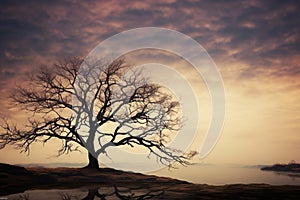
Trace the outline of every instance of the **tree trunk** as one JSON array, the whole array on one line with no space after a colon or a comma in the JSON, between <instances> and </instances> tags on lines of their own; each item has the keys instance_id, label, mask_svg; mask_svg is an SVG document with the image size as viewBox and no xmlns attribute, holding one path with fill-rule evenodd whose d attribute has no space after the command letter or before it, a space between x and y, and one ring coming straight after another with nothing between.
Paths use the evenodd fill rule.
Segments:
<instances>
[{"instance_id":1,"label":"tree trunk","mask_svg":"<svg viewBox=\"0 0 300 200\"><path fill-rule=\"evenodd\" d=\"M98 159L93 156L92 154L88 153L88 162L89 162L87 166L84 168L99 169L99 164Z\"/></svg>"}]
</instances>

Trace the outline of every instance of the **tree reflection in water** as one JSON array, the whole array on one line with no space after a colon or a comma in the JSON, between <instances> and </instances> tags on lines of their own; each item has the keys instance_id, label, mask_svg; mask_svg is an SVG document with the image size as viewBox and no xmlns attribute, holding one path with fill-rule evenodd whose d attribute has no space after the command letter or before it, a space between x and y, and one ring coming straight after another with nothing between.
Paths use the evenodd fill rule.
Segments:
<instances>
[{"instance_id":1,"label":"tree reflection in water","mask_svg":"<svg viewBox=\"0 0 300 200\"><path fill-rule=\"evenodd\" d=\"M96 199L105 200L110 199L131 200L140 200L153 199L157 199L163 196L164 191L150 191L146 192L143 188L134 188L136 189L128 188L123 188L121 189L114 185L113 190L114 191L104 193L100 192L99 191L100 187L96 187L88 189L88 194L84 198L80 198L80 197L75 195L71 195L67 193L60 193L61 200L92 200Z\"/></svg>"}]
</instances>

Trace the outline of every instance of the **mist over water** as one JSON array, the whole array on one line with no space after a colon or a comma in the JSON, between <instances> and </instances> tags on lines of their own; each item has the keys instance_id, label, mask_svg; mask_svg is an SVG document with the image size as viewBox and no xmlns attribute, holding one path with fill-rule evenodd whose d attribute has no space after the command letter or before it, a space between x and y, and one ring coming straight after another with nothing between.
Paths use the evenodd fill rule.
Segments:
<instances>
[{"instance_id":1,"label":"mist over water","mask_svg":"<svg viewBox=\"0 0 300 200\"><path fill-rule=\"evenodd\" d=\"M300 174L287 172L282 172L264 171L260 170L261 166L253 166L231 165L225 165L203 164L196 164L191 166L185 167L181 167L178 169L174 169L170 171L168 169L164 169L153 173L151 173L160 176L165 176L187 181L198 184L220 185L231 184L242 184L261 183L273 185L300 185Z\"/></svg>"}]
</instances>

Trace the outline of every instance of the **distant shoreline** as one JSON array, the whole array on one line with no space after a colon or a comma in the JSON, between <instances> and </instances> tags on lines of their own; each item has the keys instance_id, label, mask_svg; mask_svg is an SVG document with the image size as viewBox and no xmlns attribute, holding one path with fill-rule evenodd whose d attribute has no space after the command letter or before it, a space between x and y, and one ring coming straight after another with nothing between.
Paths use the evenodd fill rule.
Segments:
<instances>
[{"instance_id":1,"label":"distant shoreline","mask_svg":"<svg viewBox=\"0 0 300 200\"><path fill-rule=\"evenodd\" d=\"M270 166L262 167L261 170L266 171L284 172L287 172L300 173L300 164L296 163L290 163L288 164L277 164Z\"/></svg>"}]
</instances>

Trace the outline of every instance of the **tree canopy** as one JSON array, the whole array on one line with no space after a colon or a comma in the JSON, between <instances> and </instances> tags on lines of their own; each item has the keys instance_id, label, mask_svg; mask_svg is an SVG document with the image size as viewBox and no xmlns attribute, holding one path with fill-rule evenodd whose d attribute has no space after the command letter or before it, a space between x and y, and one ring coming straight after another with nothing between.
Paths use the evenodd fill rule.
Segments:
<instances>
[{"instance_id":1,"label":"tree canopy","mask_svg":"<svg viewBox=\"0 0 300 200\"><path fill-rule=\"evenodd\" d=\"M38 142L46 143L53 138L61 139L62 145L58 151L59 155L79 150L80 146L89 150L89 162L88 167L98 167L98 156L107 153L106 149L117 146L128 146L133 147L138 145L147 149L150 155L155 155L159 162L170 167L174 161L185 165L193 154L184 154L180 151L169 148L167 144L171 136L181 128L182 122L179 103L173 95L164 88L156 84L149 83L147 79L143 78L139 70L130 70L132 66L127 64L124 59L119 59L110 63L103 60L91 59L76 58L66 59L51 66L43 66L39 72L32 77L28 83L17 87L12 94L11 99L18 109L32 113L32 116L28 117L28 124L23 128L5 119L1 125L0 146L2 148L9 144L14 146L24 152L29 152L31 144Z\"/></svg>"}]
</instances>

